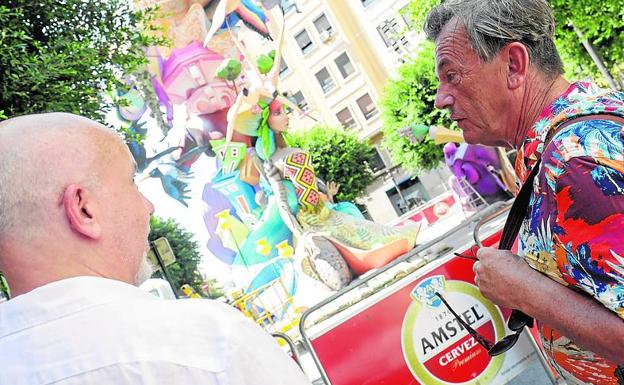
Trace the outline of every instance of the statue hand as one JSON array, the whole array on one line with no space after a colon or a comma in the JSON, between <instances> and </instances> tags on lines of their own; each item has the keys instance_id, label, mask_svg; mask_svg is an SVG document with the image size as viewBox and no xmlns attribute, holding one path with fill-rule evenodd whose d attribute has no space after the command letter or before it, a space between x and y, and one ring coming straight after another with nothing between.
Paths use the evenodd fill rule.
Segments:
<instances>
[{"instance_id":1,"label":"statue hand","mask_svg":"<svg viewBox=\"0 0 624 385\"><path fill-rule=\"evenodd\" d=\"M337 183L333 181L331 181L326 184L327 189L327 195L329 200L333 203L333 198L338 192L340 188L340 184Z\"/></svg>"}]
</instances>

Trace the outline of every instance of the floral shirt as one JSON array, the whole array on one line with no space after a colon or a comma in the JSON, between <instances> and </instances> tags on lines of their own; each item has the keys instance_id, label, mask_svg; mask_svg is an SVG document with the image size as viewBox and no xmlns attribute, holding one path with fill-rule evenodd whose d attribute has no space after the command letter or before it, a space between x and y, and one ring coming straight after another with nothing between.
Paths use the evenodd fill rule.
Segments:
<instances>
[{"instance_id":1,"label":"floral shirt","mask_svg":"<svg viewBox=\"0 0 624 385\"><path fill-rule=\"evenodd\" d=\"M520 231L519 252L531 266L559 283L592 296L607 308L624 318L624 128L618 123L608 120L590 120L574 123L552 133L552 129L565 121L585 115L610 114L624 117L624 93L601 90L587 82L576 82L547 108L533 126L518 153L516 172L522 180L526 179L536 162L541 157L541 169L535 180L528 212ZM572 341L546 325L540 324L540 332L545 351L552 364L569 385L584 384L609 385L618 383L613 373L616 365L575 345Z\"/></svg>"}]
</instances>

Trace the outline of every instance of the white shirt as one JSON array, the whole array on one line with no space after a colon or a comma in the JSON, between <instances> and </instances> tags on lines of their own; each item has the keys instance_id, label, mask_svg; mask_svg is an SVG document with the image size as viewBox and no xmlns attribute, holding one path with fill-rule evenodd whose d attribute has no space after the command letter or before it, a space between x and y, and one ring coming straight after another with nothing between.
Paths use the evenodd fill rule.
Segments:
<instances>
[{"instance_id":1,"label":"white shirt","mask_svg":"<svg viewBox=\"0 0 624 385\"><path fill-rule=\"evenodd\" d=\"M194 385L291 385L310 384L300 369L279 347L272 337L231 307L210 300L160 300L127 283L96 277L77 277L48 284L0 305L0 385L43 384L127 385L132 384Z\"/></svg>"}]
</instances>

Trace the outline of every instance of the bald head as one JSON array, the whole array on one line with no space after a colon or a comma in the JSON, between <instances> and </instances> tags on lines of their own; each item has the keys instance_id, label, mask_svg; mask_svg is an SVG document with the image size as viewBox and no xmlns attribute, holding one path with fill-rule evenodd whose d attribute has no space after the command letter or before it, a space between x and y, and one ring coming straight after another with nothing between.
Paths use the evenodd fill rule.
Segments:
<instances>
[{"instance_id":1,"label":"bald head","mask_svg":"<svg viewBox=\"0 0 624 385\"><path fill-rule=\"evenodd\" d=\"M56 113L26 116L9 120L0 124L0 250L0 269L4 274L14 294L24 293L51 282L78 276L98 276L136 284L143 272L150 272L145 259L149 229L149 218L154 209L151 203L140 192L134 182L136 167L127 147L116 133L97 123L75 115Z\"/></svg>"},{"instance_id":2,"label":"bald head","mask_svg":"<svg viewBox=\"0 0 624 385\"><path fill-rule=\"evenodd\" d=\"M46 231L44 224L49 223L54 212L54 207L58 207L65 186L75 182L96 188L99 181L99 175L106 159L123 150L123 143L114 132L102 125L82 117L65 113L48 113L14 118L0 123L0 223L0 247L3 238L10 234L14 236L19 234L27 239Z\"/></svg>"}]
</instances>

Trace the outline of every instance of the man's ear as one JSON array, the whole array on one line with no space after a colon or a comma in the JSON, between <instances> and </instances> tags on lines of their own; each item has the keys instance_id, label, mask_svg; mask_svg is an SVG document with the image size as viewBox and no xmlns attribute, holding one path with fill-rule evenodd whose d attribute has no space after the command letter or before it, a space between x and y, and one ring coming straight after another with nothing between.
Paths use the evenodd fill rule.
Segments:
<instances>
[{"instance_id":1,"label":"man's ear","mask_svg":"<svg viewBox=\"0 0 624 385\"><path fill-rule=\"evenodd\" d=\"M524 44L517 42L512 42L503 49L503 53L505 56L508 68L507 77L507 84L510 89L516 89L522 85L523 85L526 80L527 74L529 69L530 61L528 50Z\"/></svg>"},{"instance_id":2,"label":"man's ear","mask_svg":"<svg viewBox=\"0 0 624 385\"><path fill-rule=\"evenodd\" d=\"M101 235L101 227L95 215L93 196L88 190L80 186L71 184L65 190L63 196L63 200L64 213L67 218L72 230L88 238L95 239L99 239Z\"/></svg>"}]
</instances>

